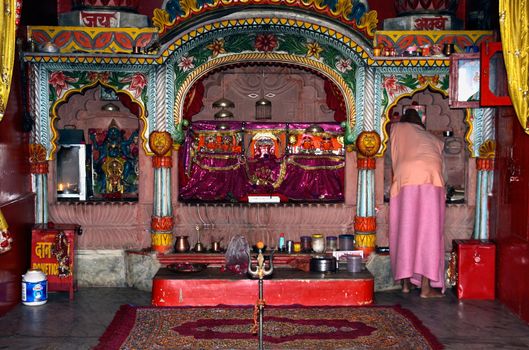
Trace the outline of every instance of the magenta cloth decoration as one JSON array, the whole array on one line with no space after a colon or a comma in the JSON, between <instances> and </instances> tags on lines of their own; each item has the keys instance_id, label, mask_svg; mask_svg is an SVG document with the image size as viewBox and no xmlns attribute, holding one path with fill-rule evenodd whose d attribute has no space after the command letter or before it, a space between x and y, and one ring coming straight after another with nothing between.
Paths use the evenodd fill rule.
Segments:
<instances>
[{"instance_id":1,"label":"magenta cloth decoration","mask_svg":"<svg viewBox=\"0 0 529 350\"><path fill-rule=\"evenodd\" d=\"M213 158L215 155L201 154L196 156L191 165L191 176L185 187L180 189L180 198L186 200L217 201L224 201L231 202L236 201L248 192L245 170L239 156L227 155L225 159Z\"/></svg>"},{"instance_id":2,"label":"magenta cloth decoration","mask_svg":"<svg viewBox=\"0 0 529 350\"><path fill-rule=\"evenodd\" d=\"M198 121L193 123L186 135L185 143L180 152L180 168L181 176L179 198L186 201L236 202L245 201L248 195L275 194L293 201L322 202L344 201L344 179L345 159L342 155L316 154L287 154L288 130L303 130L316 123L296 123L213 121ZM210 148L204 140L205 136L214 140L222 140L224 136L236 134L242 148L235 152L225 152L214 144ZM340 135L343 131L339 123L317 123L326 132ZM223 124L220 131L219 124Z\"/></svg>"},{"instance_id":3,"label":"magenta cloth decoration","mask_svg":"<svg viewBox=\"0 0 529 350\"><path fill-rule=\"evenodd\" d=\"M272 122L245 122L244 125L245 129L249 130L270 129L274 129L279 130L286 131L287 126L288 124L286 123Z\"/></svg>"},{"instance_id":4,"label":"magenta cloth decoration","mask_svg":"<svg viewBox=\"0 0 529 350\"><path fill-rule=\"evenodd\" d=\"M325 156L304 156L290 155L288 158L285 178L279 192L284 194L290 199L298 201L306 200L315 201L344 201L344 178L345 162L344 157L334 156L329 157Z\"/></svg>"},{"instance_id":5,"label":"magenta cloth decoration","mask_svg":"<svg viewBox=\"0 0 529 350\"><path fill-rule=\"evenodd\" d=\"M197 121L192 123L191 129L196 131L213 130L217 130L220 124L227 127L226 131L227 130L240 130L244 127L242 122L232 121Z\"/></svg>"},{"instance_id":6,"label":"magenta cloth decoration","mask_svg":"<svg viewBox=\"0 0 529 350\"><path fill-rule=\"evenodd\" d=\"M343 129L339 123L289 123L288 125L289 129L302 130L306 129L307 128L312 125L316 125L321 127L325 131L323 132L336 133L343 133Z\"/></svg>"}]
</instances>

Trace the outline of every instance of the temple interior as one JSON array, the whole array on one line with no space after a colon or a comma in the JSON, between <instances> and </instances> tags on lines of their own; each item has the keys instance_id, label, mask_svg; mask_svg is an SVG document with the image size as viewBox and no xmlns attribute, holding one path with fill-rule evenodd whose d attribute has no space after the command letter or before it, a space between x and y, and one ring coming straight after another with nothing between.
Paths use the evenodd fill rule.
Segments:
<instances>
[{"instance_id":1,"label":"temple interior","mask_svg":"<svg viewBox=\"0 0 529 350\"><path fill-rule=\"evenodd\" d=\"M37 308L60 314L72 306L76 313L83 299L108 297L105 287L121 296L107 299L113 313L130 295L134 303L163 307L184 306L251 305L262 298L245 277L257 263L257 275L276 269L268 279L267 305L352 306L402 303L416 313L447 348L460 348L467 338L450 339L451 327L437 326L429 313L444 308L464 313L460 325L481 315L506 321L523 340L508 344L509 332L475 348L527 348L529 283L525 280L529 255L527 159L527 58L512 58L527 43L513 34L528 23L509 22L510 16L529 15L527 4L518 7L511 1L391 1L376 0L312 1L222 1L46 0L39 4L15 0L4 0L6 15L0 17L3 84L0 90L0 159L3 175L0 185L0 321L6 328L10 318L22 321L35 318L24 310L25 273L38 269L45 274L51 302ZM415 294L403 298L391 268L390 221L390 190L394 176L389 141L392 128L409 109L416 110L426 130L443 144L442 154L445 198L443 236L446 297L426 304ZM111 320L110 313L87 342L79 343L74 334L62 339L87 349L93 346ZM465 266L465 247L473 247L473 265ZM69 292L70 303L53 293ZM47 335L30 332L34 342ZM467 301L476 313L461 310ZM483 332L498 330L485 322ZM479 248L490 257L477 259ZM361 258L361 265L352 266L354 256ZM335 284L322 292L327 279ZM0 332L0 343L10 337ZM102 312L97 305L88 314Z\"/></svg>"}]
</instances>

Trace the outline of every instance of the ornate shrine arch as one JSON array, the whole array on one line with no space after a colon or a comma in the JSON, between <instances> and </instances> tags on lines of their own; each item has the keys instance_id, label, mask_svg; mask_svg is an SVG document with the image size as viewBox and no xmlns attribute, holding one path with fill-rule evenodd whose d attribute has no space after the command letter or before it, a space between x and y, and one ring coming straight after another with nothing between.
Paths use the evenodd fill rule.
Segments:
<instances>
[{"instance_id":1,"label":"ornate shrine arch","mask_svg":"<svg viewBox=\"0 0 529 350\"><path fill-rule=\"evenodd\" d=\"M148 147L148 136L150 127L153 123L149 119L147 96L152 88L148 83L150 79L149 72L143 70L139 72L105 71L88 70L84 71L58 70L53 69L48 72L48 88L42 95L47 96L50 102L49 114L41 112L39 132L35 139L47 149L48 159L53 159L57 149L58 130L55 125L58 117L58 108L69 101L70 97L76 94L84 92L99 85L111 89L116 93L124 95L134 107L135 111L130 110L141 121L140 136L142 147L146 153L150 154Z\"/></svg>"},{"instance_id":2,"label":"ornate shrine arch","mask_svg":"<svg viewBox=\"0 0 529 350\"><path fill-rule=\"evenodd\" d=\"M255 17L255 13L243 9L226 17L199 23L191 29L183 31L169 43L166 51L168 55L167 64L174 73L174 82L167 90L174 89L174 96L172 116L173 125L167 125L175 141L178 145L183 137L182 126L184 103L186 96L197 81L214 70L237 64L279 64L307 69L321 75L337 86L344 98L347 119L346 124L346 143L354 143L352 132L355 126L357 112L363 113L354 106L361 103L357 95L363 96L363 91L357 91L358 82L363 80L364 68L370 55L370 44L351 29L343 27L329 20L324 20L316 14L304 13L304 17L293 16L294 11L265 11L265 16ZM258 13L263 16L263 10Z\"/></svg>"}]
</instances>

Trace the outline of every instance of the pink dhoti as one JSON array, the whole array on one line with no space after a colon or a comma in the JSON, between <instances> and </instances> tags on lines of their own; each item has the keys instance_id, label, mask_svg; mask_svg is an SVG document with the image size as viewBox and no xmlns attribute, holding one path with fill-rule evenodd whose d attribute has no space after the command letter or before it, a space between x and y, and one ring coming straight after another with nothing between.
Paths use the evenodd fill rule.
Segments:
<instances>
[{"instance_id":1,"label":"pink dhoti","mask_svg":"<svg viewBox=\"0 0 529 350\"><path fill-rule=\"evenodd\" d=\"M398 280L409 278L414 285L420 286L422 276L429 278L431 287L444 289L444 237L443 233L445 210L445 193L444 188L427 184L425 185L410 185L401 187L399 194L391 198L390 207L390 229L389 233L391 256L391 265L394 279Z\"/></svg>"}]
</instances>

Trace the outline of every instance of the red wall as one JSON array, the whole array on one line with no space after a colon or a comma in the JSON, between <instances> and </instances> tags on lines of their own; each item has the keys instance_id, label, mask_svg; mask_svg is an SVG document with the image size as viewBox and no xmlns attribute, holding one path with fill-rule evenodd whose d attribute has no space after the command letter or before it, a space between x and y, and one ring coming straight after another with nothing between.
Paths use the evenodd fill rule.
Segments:
<instances>
[{"instance_id":1,"label":"red wall","mask_svg":"<svg viewBox=\"0 0 529 350\"><path fill-rule=\"evenodd\" d=\"M529 322L529 215L529 136L523 130L514 113L513 108L500 108L496 123L497 142L495 172L491 213L491 238L497 242L497 294L499 299L525 321Z\"/></svg>"},{"instance_id":2,"label":"red wall","mask_svg":"<svg viewBox=\"0 0 529 350\"><path fill-rule=\"evenodd\" d=\"M9 226L8 230L13 236L12 250L0 255L0 315L19 302L21 298L21 274L26 271L29 265L29 252L31 232L31 227L34 221L34 196L31 190L31 181L28 158L28 133L22 132L22 115L20 87L21 79L18 69L18 60L16 60L12 86L5 116L0 123L0 207Z\"/></svg>"}]
</instances>

